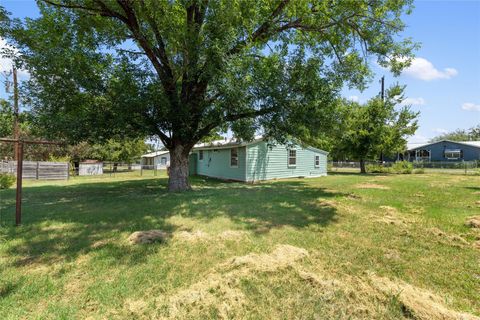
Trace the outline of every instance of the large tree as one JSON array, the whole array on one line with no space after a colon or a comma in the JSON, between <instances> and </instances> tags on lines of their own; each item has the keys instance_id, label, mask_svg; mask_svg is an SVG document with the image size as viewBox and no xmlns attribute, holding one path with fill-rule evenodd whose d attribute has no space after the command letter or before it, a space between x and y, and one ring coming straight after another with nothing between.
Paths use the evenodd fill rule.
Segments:
<instances>
[{"instance_id":1,"label":"large tree","mask_svg":"<svg viewBox=\"0 0 480 320\"><path fill-rule=\"evenodd\" d=\"M335 145L334 153L344 155L352 159L360 161L360 168L362 173L366 173L365 160L377 160L381 154L388 155L392 155L405 150L407 138L415 133L418 127L417 118L420 113L411 111L410 106L401 106L401 103L404 99L404 87L396 85L387 90L385 100L378 97L371 99L364 105L351 101L345 101L343 112L342 130Z\"/></svg>"},{"instance_id":2,"label":"large tree","mask_svg":"<svg viewBox=\"0 0 480 320\"><path fill-rule=\"evenodd\" d=\"M376 57L379 64L397 73L408 64L414 44L408 39L399 40L404 27L401 16L413 8L410 0L172 0L40 0L39 5L41 15L39 19L15 20L3 23L4 33L20 51L22 60L31 75L29 98L37 117L50 132L58 132L67 138L107 138L112 135L145 134L159 137L171 154L169 189L173 191L188 189L188 156L194 144L215 130L233 130L238 137L249 139L258 130L280 142L290 136L315 138L317 132L325 131L334 124L331 120L335 97L344 84L362 89L371 77L369 66L370 56Z\"/></svg>"}]
</instances>

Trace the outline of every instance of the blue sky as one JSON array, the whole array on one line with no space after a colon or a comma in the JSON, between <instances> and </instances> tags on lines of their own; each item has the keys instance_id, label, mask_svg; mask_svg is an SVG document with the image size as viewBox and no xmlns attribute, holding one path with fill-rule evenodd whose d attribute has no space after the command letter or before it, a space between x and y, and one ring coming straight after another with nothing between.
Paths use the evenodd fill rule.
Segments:
<instances>
[{"instance_id":1,"label":"blue sky","mask_svg":"<svg viewBox=\"0 0 480 320\"><path fill-rule=\"evenodd\" d=\"M355 90L344 90L344 96L362 102L377 94L380 89L379 80L381 76L385 75L387 87L396 82L407 85L406 92L413 109L421 112L419 122L420 126L415 136L409 138L410 142L423 142L438 134L460 128L468 128L480 124L480 0L472 1L416 1L413 13L404 19L408 27L404 35L410 37L423 45L416 53L416 58L409 69L405 70L402 75L396 78L381 68L373 66L376 76L368 89L363 92ZM16 17L35 17L38 13L35 2L31 0L0 0L0 5L4 6ZM0 89L0 96L5 96L3 85Z\"/></svg>"}]
</instances>

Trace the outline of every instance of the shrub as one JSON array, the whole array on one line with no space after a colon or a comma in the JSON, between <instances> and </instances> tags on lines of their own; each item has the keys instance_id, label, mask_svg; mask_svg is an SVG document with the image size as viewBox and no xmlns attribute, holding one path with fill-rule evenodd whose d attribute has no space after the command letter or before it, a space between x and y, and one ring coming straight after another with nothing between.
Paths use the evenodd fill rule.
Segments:
<instances>
[{"instance_id":1,"label":"shrub","mask_svg":"<svg viewBox=\"0 0 480 320\"><path fill-rule=\"evenodd\" d=\"M416 169L412 172L415 174L421 174L425 173L425 170L422 168L418 168L420 169Z\"/></svg>"},{"instance_id":2,"label":"shrub","mask_svg":"<svg viewBox=\"0 0 480 320\"><path fill-rule=\"evenodd\" d=\"M0 189L7 189L11 187L15 182L16 180L15 176L14 176L10 174L0 173Z\"/></svg>"},{"instance_id":3,"label":"shrub","mask_svg":"<svg viewBox=\"0 0 480 320\"><path fill-rule=\"evenodd\" d=\"M370 173L388 173L390 172L390 168L382 166L383 165L375 164L370 164L366 165L366 171Z\"/></svg>"},{"instance_id":4,"label":"shrub","mask_svg":"<svg viewBox=\"0 0 480 320\"><path fill-rule=\"evenodd\" d=\"M396 173L407 174L411 174L413 171L413 165L411 162L407 161L396 161L392 166L392 170Z\"/></svg>"}]
</instances>

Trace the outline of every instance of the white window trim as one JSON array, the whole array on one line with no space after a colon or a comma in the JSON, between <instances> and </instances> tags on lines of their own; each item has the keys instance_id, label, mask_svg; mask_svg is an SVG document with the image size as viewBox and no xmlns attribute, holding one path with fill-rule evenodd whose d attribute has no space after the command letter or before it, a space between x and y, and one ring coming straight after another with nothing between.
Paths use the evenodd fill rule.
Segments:
<instances>
[{"instance_id":1,"label":"white window trim","mask_svg":"<svg viewBox=\"0 0 480 320\"><path fill-rule=\"evenodd\" d=\"M230 168L238 168L239 158L238 154L239 150L237 146L236 148L231 148L230 151L230 159L229 157ZM237 165L232 165L232 150L234 149L238 150L237 151L236 159L237 161Z\"/></svg>"},{"instance_id":2,"label":"white window trim","mask_svg":"<svg viewBox=\"0 0 480 320\"><path fill-rule=\"evenodd\" d=\"M444 157L449 160L455 160L462 159L462 150L456 150L446 149L444 152ZM446 154L448 153L452 155L458 153L458 157L447 157Z\"/></svg>"},{"instance_id":3,"label":"white window trim","mask_svg":"<svg viewBox=\"0 0 480 320\"><path fill-rule=\"evenodd\" d=\"M320 166L320 157L319 155L315 155L314 158L314 166L315 168L319 168ZM317 162L317 158L318 160L318 165Z\"/></svg>"},{"instance_id":4,"label":"white window trim","mask_svg":"<svg viewBox=\"0 0 480 320\"><path fill-rule=\"evenodd\" d=\"M292 168L296 168L297 163L296 159L297 161L297 150L293 148L289 149L288 148L287 157L287 167ZM290 157L290 151L295 151L295 164L290 164L290 158L294 158L292 157Z\"/></svg>"}]
</instances>

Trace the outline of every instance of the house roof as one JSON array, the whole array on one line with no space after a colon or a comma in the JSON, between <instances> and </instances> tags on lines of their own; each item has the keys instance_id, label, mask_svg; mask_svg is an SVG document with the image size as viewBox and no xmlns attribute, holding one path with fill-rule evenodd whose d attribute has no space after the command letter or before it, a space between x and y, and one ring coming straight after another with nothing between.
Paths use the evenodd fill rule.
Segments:
<instances>
[{"instance_id":1,"label":"house roof","mask_svg":"<svg viewBox=\"0 0 480 320\"><path fill-rule=\"evenodd\" d=\"M211 142L201 143L194 145L193 149L197 150L206 149L218 149L234 147L249 145L263 140L263 137L259 136L256 136L253 141L248 142L236 139L236 138L225 139L212 141Z\"/></svg>"},{"instance_id":2,"label":"house roof","mask_svg":"<svg viewBox=\"0 0 480 320\"><path fill-rule=\"evenodd\" d=\"M145 154L140 157L144 158L149 158L158 156L163 155L169 153L169 151L167 150L164 150L160 151L156 151L151 153Z\"/></svg>"},{"instance_id":3,"label":"house roof","mask_svg":"<svg viewBox=\"0 0 480 320\"><path fill-rule=\"evenodd\" d=\"M235 147L240 147L253 144L264 140L263 136L257 136L251 141L245 141L239 140L235 138L218 140L206 143L200 143L195 145L193 149L197 150L221 149ZM304 147L308 149L325 154L329 154L326 151L316 148L309 146Z\"/></svg>"},{"instance_id":4,"label":"house roof","mask_svg":"<svg viewBox=\"0 0 480 320\"><path fill-rule=\"evenodd\" d=\"M407 151L418 149L418 148L427 146L442 142L448 142L465 145L476 147L480 148L480 141L460 141L444 140L440 140L440 141L425 143L411 143L407 144Z\"/></svg>"}]
</instances>

